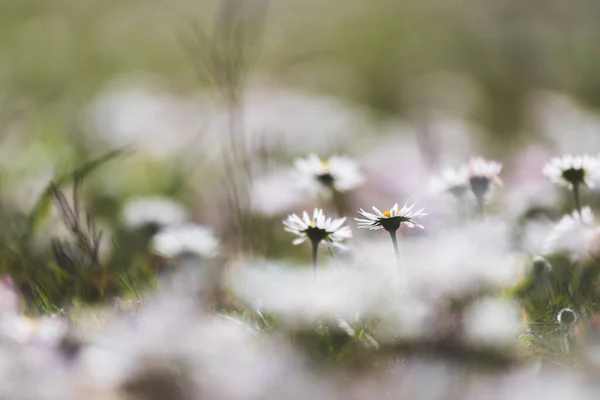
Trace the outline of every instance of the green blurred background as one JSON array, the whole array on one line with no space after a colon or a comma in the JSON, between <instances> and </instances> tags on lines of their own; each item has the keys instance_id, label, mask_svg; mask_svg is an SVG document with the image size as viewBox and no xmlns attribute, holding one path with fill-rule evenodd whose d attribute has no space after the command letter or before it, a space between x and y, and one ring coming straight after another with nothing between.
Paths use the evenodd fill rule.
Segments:
<instances>
[{"instance_id":1,"label":"green blurred background","mask_svg":"<svg viewBox=\"0 0 600 400\"><path fill-rule=\"evenodd\" d=\"M545 88L570 93L591 107L600 105L600 57L598 51L600 4L594 1L470 1L442 1L350 0L340 1L284 0L269 3L260 60L254 72L275 80L338 96L368 107L383 116L407 113L418 99L411 95L411 85L421 76L434 72L445 71L463 74L476 82L483 96L472 116L496 134L515 135L522 131L522 101L532 88ZM190 22L213 26L218 5L215 1L166 0L162 1L139 1L3 0L0 5L0 95L3 115L21 111L25 104L33 127L49 134L64 131L76 114L107 81L117 76L133 74L156 74L173 90L190 91L203 86L179 40L179 35L186 34Z\"/></svg>"}]
</instances>

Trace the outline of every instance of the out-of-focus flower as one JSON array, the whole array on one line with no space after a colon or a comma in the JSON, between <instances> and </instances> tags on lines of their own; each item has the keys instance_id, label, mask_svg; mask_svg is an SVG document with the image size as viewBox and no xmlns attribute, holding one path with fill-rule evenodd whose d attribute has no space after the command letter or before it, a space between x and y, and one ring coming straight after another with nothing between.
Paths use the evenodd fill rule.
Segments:
<instances>
[{"instance_id":1,"label":"out-of-focus flower","mask_svg":"<svg viewBox=\"0 0 600 400\"><path fill-rule=\"evenodd\" d=\"M298 194L296 185L294 181L294 174L289 171L276 172L276 173L256 178L252 181L252 185L250 191L252 209L266 215L275 215L289 210L302 203L305 199Z\"/></svg>"},{"instance_id":2,"label":"out-of-focus flower","mask_svg":"<svg viewBox=\"0 0 600 400\"><path fill-rule=\"evenodd\" d=\"M9 275L5 275L0 277L0 316L7 314L11 314L13 315L19 313L19 295L16 289L16 286L11 276Z\"/></svg>"},{"instance_id":3,"label":"out-of-focus flower","mask_svg":"<svg viewBox=\"0 0 600 400\"><path fill-rule=\"evenodd\" d=\"M468 224L438 232L432 232L431 236L405 241L402 247L402 265L406 266L403 271L411 295L423 298L436 299L445 296L460 296L470 293L473 289L513 287L519 280L519 269L521 256L513 250L512 244L508 239L512 231L509 225L489 217L485 224L481 222ZM365 257L373 258L370 264L382 263L381 256L366 247L360 247L360 251L365 253Z\"/></svg>"},{"instance_id":4,"label":"out-of-focus flower","mask_svg":"<svg viewBox=\"0 0 600 400\"><path fill-rule=\"evenodd\" d=\"M471 158L469 165L469 181L472 192L479 199L485 199L489 193L492 182L502 186L502 182L498 176L502 169L502 164L495 161L490 161L480 157Z\"/></svg>"},{"instance_id":5,"label":"out-of-focus flower","mask_svg":"<svg viewBox=\"0 0 600 400\"><path fill-rule=\"evenodd\" d=\"M181 205L167 198L157 197L147 197L145 198L138 198L130 200L125 206L123 212L123 219L125 224L131 228L138 228L147 225L155 225L159 227L185 223L187 217L186 213Z\"/></svg>"},{"instance_id":6,"label":"out-of-focus flower","mask_svg":"<svg viewBox=\"0 0 600 400\"><path fill-rule=\"evenodd\" d=\"M577 317L576 313L572 310L567 308L565 308L558 313L557 318L558 323L568 326L573 325L576 321Z\"/></svg>"},{"instance_id":7,"label":"out-of-focus flower","mask_svg":"<svg viewBox=\"0 0 600 400\"><path fill-rule=\"evenodd\" d=\"M555 225L544 241L542 249L543 253L546 254L565 251L577 256L583 256L587 254L591 240L596 236L597 230L593 213L591 209L587 206L582 209L580 214L577 210L568 215L563 216L559 222Z\"/></svg>"},{"instance_id":8,"label":"out-of-focus flower","mask_svg":"<svg viewBox=\"0 0 600 400\"><path fill-rule=\"evenodd\" d=\"M286 151L290 149L301 152L318 151L326 152L354 142L358 134L367 126L366 117L362 111L334 98L321 96L311 93L284 87L263 87L256 85L245 90L243 101L244 108L242 140L249 154L278 151ZM213 97L206 95L197 107L204 111L204 120L208 122L207 132L201 139L200 146L207 149L207 157L211 159L219 159L223 157L223 146L219 145L228 138L228 110L222 107L215 108Z\"/></svg>"},{"instance_id":9,"label":"out-of-focus flower","mask_svg":"<svg viewBox=\"0 0 600 400\"><path fill-rule=\"evenodd\" d=\"M543 173L554 183L572 188L574 186L585 185L593 188L594 182L600 175L600 159L587 155L565 155L565 156L553 158L544 166Z\"/></svg>"},{"instance_id":10,"label":"out-of-focus flower","mask_svg":"<svg viewBox=\"0 0 600 400\"><path fill-rule=\"evenodd\" d=\"M401 198L416 194L420 196L425 186L422 182L427 182L431 175L425 157L421 152L415 137L416 133L408 127L398 123L383 127L382 131L375 142L364 139L355 144L359 147L360 155L360 163L368 177L361 190L357 191L357 195L360 201L371 204L380 201L392 202L397 198ZM391 176L389 171L410 171L410 173L395 173Z\"/></svg>"},{"instance_id":11,"label":"out-of-focus flower","mask_svg":"<svg viewBox=\"0 0 600 400\"><path fill-rule=\"evenodd\" d=\"M398 204L396 204L389 210L382 212L374 206L372 207L376 214L374 214L360 209L359 213L366 218L354 218L358 223L358 227L374 230L383 229L392 232L396 231L403 224L411 228L415 227L424 228L422 225L414 221L414 219L419 219L427 214L423 213L424 207L417 211L412 211L416 203L409 205L408 201L402 208L398 209Z\"/></svg>"},{"instance_id":12,"label":"out-of-focus flower","mask_svg":"<svg viewBox=\"0 0 600 400\"><path fill-rule=\"evenodd\" d=\"M586 108L575 99L565 94L546 91L541 91L531 96L531 111L526 114L534 119L533 124L541 136L552 143L552 148L562 153L581 153L600 148L600 136L598 132L600 128L600 116L592 110Z\"/></svg>"},{"instance_id":13,"label":"out-of-focus flower","mask_svg":"<svg viewBox=\"0 0 600 400\"><path fill-rule=\"evenodd\" d=\"M439 175L435 176L430 183L431 192L437 194L446 193L450 193L457 197L463 197L469 186L469 168L466 166L461 166L457 168L446 168L441 171Z\"/></svg>"},{"instance_id":14,"label":"out-of-focus flower","mask_svg":"<svg viewBox=\"0 0 600 400\"><path fill-rule=\"evenodd\" d=\"M324 317L335 317L353 321L356 315L375 315L384 309L387 303L382 301L389 284L388 276L383 273L377 274L348 265L348 268L341 269L324 267L319 271L319 280L315 280L312 272L303 268L289 268L285 265L270 263L241 264L232 269L232 287L236 294L252 304L256 304L260 311L272 313L285 323L299 325L318 322ZM379 271L384 268L380 265L376 265Z\"/></svg>"},{"instance_id":15,"label":"out-of-focus flower","mask_svg":"<svg viewBox=\"0 0 600 400\"><path fill-rule=\"evenodd\" d=\"M550 218L544 216L539 218L523 220L519 225L516 238L518 242L519 249L531 255L543 254L544 244L548 235L548 232L551 231L555 224Z\"/></svg>"},{"instance_id":16,"label":"out-of-focus flower","mask_svg":"<svg viewBox=\"0 0 600 400\"><path fill-rule=\"evenodd\" d=\"M0 332L6 337L23 344L36 344L55 345L63 338L67 331L67 326L64 321L58 318L52 318L48 317L40 318L32 318L16 315L2 317L0 324Z\"/></svg>"},{"instance_id":17,"label":"out-of-focus flower","mask_svg":"<svg viewBox=\"0 0 600 400\"><path fill-rule=\"evenodd\" d=\"M466 312L464 318L465 333L467 338L478 344L482 344L496 347L501 346L514 345L518 343L518 335L522 332L523 328L521 322L520 310L517 304L506 300L494 299L484 299L470 307Z\"/></svg>"},{"instance_id":18,"label":"out-of-focus flower","mask_svg":"<svg viewBox=\"0 0 600 400\"><path fill-rule=\"evenodd\" d=\"M118 82L112 84L95 99L90 108L90 119L95 132L104 139L119 146L132 145L140 152L160 158L184 151L192 142L199 132L202 125L202 121L198 111L198 106L193 99L180 97L157 88L156 83L145 79L138 79L135 84L127 83L123 85Z\"/></svg>"},{"instance_id":19,"label":"out-of-focus flower","mask_svg":"<svg viewBox=\"0 0 600 400\"><path fill-rule=\"evenodd\" d=\"M152 244L154 251L163 256L171 258L188 253L197 255L202 257L211 258L217 256L219 249L219 244L212 231L205 227L194 224L185 224L181 225L171 226L162 230L153 237Z\"/></svg>"},{"instance_id":20,"label":"out-of-focus flower","mask_svg":"<svg viewBox=\"0 0 600 400\"><path fill-rule=\"evenodd\" d=\"M273 392L286 377L300 378L303 373L298 364L291 362L291 352L284 343L276 340L265 342L255 334L255 330L238 320L201 314L192 298L172 295L159 299L151 299L145 311L146 318L141 319L133 330L130 324L112 326L109 331L95 337L91 344L83 348L75 366L79 376L91 388L119 391L121 398L174 399L221 398L236 400L251 398L271 398ZM280 392L275 398L291 398Z\"/></svg>"},{"instance_id":21,"label":"out-of-focus flower","mask_svg":"<svg viewBox=\"0 0 600 400\"><path fill-rule=\"evenodd\" d=\"M295 161L295 166L298 173L299 185L302 189L312 193L321 191L322 189L333 190L341 192L347 191L353 189L363 183L364 179L355 161L347 157L333 156L328 159L321 160L316 154L311 154L306 158L300 158Z\"/></svg>"},{"instance_id":22,"label":"out-of-focus flower","mask_svg":"<svg viewBox=\"0 0 600 400\"><path fill-rule=\"evenodd\" d=\"M346 248L340 243L344 240L352 237L352 233L349 227L342 225L346 222L346 217L338 219L326 218L322 209L315 209L311 219L305 210L301 219L295 214L290 215L283 222L286 231L294 234L298 236L293 242L294 246L300 244L308 240L317 244L323 241L329 245L341 248Z\"/></svg>"}]
</instances>

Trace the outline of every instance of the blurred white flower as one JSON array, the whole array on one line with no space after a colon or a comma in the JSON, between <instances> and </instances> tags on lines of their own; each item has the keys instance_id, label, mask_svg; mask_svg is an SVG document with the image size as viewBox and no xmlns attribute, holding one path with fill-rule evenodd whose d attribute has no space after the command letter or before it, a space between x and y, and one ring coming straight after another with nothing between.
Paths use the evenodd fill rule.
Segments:
<instances>
[{"instance_id":1,"label":"blurred white flower","mask_svg":"<svg viewBox=\"0 0 600 400\"><path fill-rule=\"evenodd\" d=\"M541 136L551 141L553 150L562 153L583 153L600 148L600 116L592 110L586 108L570 95L546 91L541 91L531 96L531 111L525 114L533 119L533 124Z\"/></svg>"},{"instance_id":2,"label":"blurred white flower","mask_svg":"<svg viewBox=\"0 0 600 400\"><path fill-rule=\"evenodd\" d=\"M63 338L67 331L67 327L66 322L56 317L31 318L18 315L4 316L0 321L0 331L2 335L19 343L24 344L36 344L55 345Z\"/></svg>"},{"instance_id":3,"label":"blurred white flower","mask_svg":"<svg viewBox=\"0 0 600 400\"><path fill-rule=\"evenodd\" d=\"M504 209L507 216L511 218L521 218L536 210L542 212L554 210L558 208L559 193L547 184L547 180L537 180L535 181L524 182L517 184L511 184L504 193L503 200Z\"/></svg>"},{"instance_id":4,"label":"blurred white flower","mask_svg":"<svg viewBox=\"0 0 600 400\"><path fill-rule=\"evenodd\" d=\"M500 347L514 345L518 344L518 336L523 330L519 305L507 300L487 298L476 303L465 311L464 320L464 325L466 337L475 343L496 347Z\"/></svg>"},{"instance_id":5,"label":"blurred white flower","mask_svg":"<svg viewBox=\"0 0 600 400\"><path fill-rule=\"evenodd\" d=\"M187 218L186 212L182 206L171 199L159 197L143 197L132 199L126 203L123 210L123 218L125 225L131 228L138 228L147 225L156 225L160 227L181 224L185 222Z\"/></svg>"},{"instance_id":6,"label":"blurred white flower","mask_svg":"<svg viewBox=\"0 0 600 400\"><path fill-rule=\"evenodd\" d=\"M593 157L585 154L575 156L571 155L567 155L560 157L556 157L552 159L544 166L543 173L554 183L572 188L574 186L585 185L589 187L594 187L594 182L600 175L600 161L597 157Z\"/></svg>"},{"instance_id":7,"label":"blurred white flower","mask_svg":"<svg viewBox=\"0 0 600 400\"><path fill-rule=\"evenodd\" d=\"M548 218L544 217L524 221L520 225L519 239L520 249L531 255L544 254L544 245L549 231L551 231L555 225L553 221Z\"/></svg>"},{"instance_id":8,"label":"blurred white flower","mask_svg":"<svg viewBox=\"0 0 600 400\"><path fill-rule=\"evenodd\" d=\"M342 192L351 190L357 187L363 183L364 179L355 161L347 157L333 156L328 159L321 160L316 154L310 154L309 157L296 159L294 164L298 174L298 183L300 188L310 193L319 193L324 189Z\"/></svg>"},{"instance_id":9,"label":"blurred white flower","mask_svg":"<svg viewBox=\"0 0 600 400\"><path fill-rule=\"evenodd\" d=\"M425 159L415 138L416 134L411 128L397 123L388 127L376 137L376 140L365 138L357 143L357 147L359 147L360 161L368 177L362 189L357 194L361 201L367 203L374 203L378 201L392 202L396 199L413 195L421 196L426 186L422 182L427 182L431 175ZM410 173L394 173L390 175L392 171L410 171Z\"/></svg>"},{"instance_id":10,"label":"blurred white flower","mask_svg":"<svg viewBox=\"0 0 600 400\"><path fill-rule=\"evenodd\" d=\"M406 281L406 287L413 296L435 300L445 296L459 296L470 293L475 288L497 288L510 287L518 283L520 259L520 255L512 249L512 230L508 224L489 218L485 223L481 222L468 224L438 232L432 232L430 236L402 242L402 274ZM381 263L380 257L365 247L359 249L374 258L374 263Z\"/></svg>"},{"instance_id":11,"label":"blurred white flower","mask_svg":"<svg viewBox=\"0 0 600 400\"><path fill-rule=\"evenodd\" d=\"M568 252L575 256L583 256L587 255L591 240L595 238L598 229L595 223L594 215L591 208L587 207L582 208L581 213L575 211L568 215L563 216L559 222L555 224L553 228L546 238L544 242L542 250L544 254L560 252Z\"/></svg>"},{"instance_id":12,"label":"blurred white flower","mask_svg":"<svg viewBox=\"0 0 600 400\"><path fill-rule=\"evenodd\" d=\"M0 319L4 315L14 315L19 313L19 309L20 301L15 282L10 275L4 275L0 277Z\"/></svg>"},{"instance_id":13,"label":"blurred white flower","mask_svg":"<svg viewBox=\"0 0 600 400\"><path fill-rule=\"evenodd\" d=\"M416 203L409 205L407 201L403 207L399 209L397 203L389 210L382 212L374 206L372 207L376 214L370 213L360 209L359 213L366 218L354 218L358 223L358 227L374 230L383 229L392 232L396 231L402 223L411 228L415 227L424 228L422 225L414 221L414 219L419 219L427 214L423 212L424 208L422 208L417 211L412 211Z\"/></svg>"},{"instance_id":14,"label":"blurred white flower","mask_svg":"<svg viewBox=\"0 0 600 400\"><path fill-rule=\"evenodd\" d=\"M232 269L232 288L235 293L248 302L255 305L262 313L271 312L287 324L301 324L319 322L322 317L334 317L353 321L356 315L372 315L377 312L379 304L384 304L381 299L389 282L384 274L376 274L357 268L338 269L324 266L319 273L319 281L315 280L311 270L303 268L290 268L284 265L263 262L251 264L241 264Z\"/></svg>"},{"instance_id":15,"label":"blurred white flower","mask_svg":"<svg viewBox=\"0 0 600 400\"><path fill-rule=\"evenodd\" d=\"M462 197L465 193L469 186L469 168L466 166L460 166L456 168L444 168L438 175L433 177L430 182L430 189L433 194L451 193L453 195L457 197Z\"/></svg>"},{"instance_id":16,"label":"blurred white flower","mask_svg":"<svg viewBox=\"0 0 600 400\"><path fill-rule=\"evenodd\" d=\"M134 83L118 80L112 83L92 102L89 112L89 117L96 134L118 146L128 146L133 145L138 152L156 157L167 157L175 153L183 151L191 144L201 129L202 123L196 102L192 99L180 97L157 88L156 81L145 79L139 79Z\"/></svg>"},{"instance_id":17,"label":"blurred white flower","mask_svg":"<svg viewBox=\"0 0 600 400\"><path fill-rule=\"evenodd\" d=\"M352 233L349 227L342 225L346 222L346 217L338 219L326 218L322 209L314 209L312 219L305 210L301 219L295 214L290 215L283 222L285 231L295 234L299 237L293 241L294 246L309 240L316 244L322 241L329 245L341 248L346 248L340 243L344 240L352 237Z\"/></svg>"},{"instance_id":18,"label":"blurred white flower","mask_svg":"<svg viewBox=\"0 0 600 400\"><path fill-rule=\"evenodd\" d=\"M498 162L487 160L481 157L475 157L470 160L469 167L469 181L472 192L479 199L485 199L489 193L492 182L498 185L502 185L502 182L498 176L502 169L502 164Z\"/></svg>"},{"instance_id":19,"label":"blurred white flower","mask_svg":"<svg viewBox=\"0 0 600 400\"><path fill-rule=\"evenodd\" d=\"M305 199L296 192L297 187L294 181L294 174L289 171L276 172L276 173L260 177L253 179L250 191L252 209L265 215L276 215L293 208L299 204Z\"/></svg>"},{"instance_id":20,"label":"blurred white flower","mask_svg":"<svg viewBox=\"0 0 600 400\"><path fill-rule=\"evenodd\" d=\"M363 131L366 124L363 112L351 107L340 100L286 87L263 87L256 85L247 89L244 94L243 103L243 137L238 137L251 155L261 152L286 151L290 149L300 152L316 151L321 152L331 151L354 141L358 133ZM224 146L218 145L228 138L228 110L214 107L214 99L207 95L198 108L209 111L205 114L205 118L210 124L207 133L202 139L201 147L207 149L207 157L221 159Z\"/></svg>"},{"instance_id":21,"label":"blurred white flower","mask_svg":"<svg viewBox=\"0 0 600 400\"><path fill-rule=\"evenodd\" d=\"M171 258L188 253L198 255L202 257L211 258L217 256L219 249L219 245L218 241L213 234L212 230L202 226L194 224L184 224L167 227L159 232L153 237L152 246L155 252L163 256Z\"/></svg>"},{"instance_id":22,"label":"blurred white flower","mask_svg":"<svg viewBox=\"0 0 600 400\"><path fill-rule=\"evenodd\" d=\"M83 349L75 368L79 376L87 377L88 386L106 390L117 390L125 395L134 392L137 398L140 393L147 395L143 398L180 399L213 398L239 400L245 399L290 398L284 395L270 397L277 386L278 382L304 378L303 371L298 363L292 362L292 353L284 344L273 337L267 342L255 330L238 319L225 318L218 316L203 315L191 298L172 295L150 301L145 311L146 318L141 319L133 329L129 324L118 325L105 332L95 335L93 343Z\"/></svg>"}]
</instances>

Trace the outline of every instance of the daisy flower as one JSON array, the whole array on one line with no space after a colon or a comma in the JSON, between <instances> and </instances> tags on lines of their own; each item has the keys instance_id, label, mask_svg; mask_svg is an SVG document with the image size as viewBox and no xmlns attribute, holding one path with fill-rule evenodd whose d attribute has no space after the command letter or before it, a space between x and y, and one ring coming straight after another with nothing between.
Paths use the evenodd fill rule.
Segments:
<instances>
[{"instance_id":1,"label":"daisy flower","mask_svg":"<svg viewBox=\"0 0 600 400\"><path fill-rule=\"evenodd\" d=\"M498 175L502 169L502 164L498 162L487 160L481 157L475 157L477 158L472 158L469 164L469 182L471 190L478 199L484 199L489 192L491 183L495 183L502 186L502 182Z\"/></svg>"},{"instance_id":2,"label":"daisy flower","mask_svg":"<svg viewBox=\"0 0 600 400\"><path fill-rule=\"evenodd\" d=\"M572 214L566 215L556 224L545 240L543 246L543 253L547 254L564 251L570 252L578 256L582 256L587 254L588 246L594 238L598 232L598 228L596 227L593 214L590 208L586 206L579 212L575 210Z\"/></svg>"},{"instance_id":3,"label":"daisy flower","mask_svg":"<svg viewBox=\"0 0 600 400\"><path fill-rule=\"evenodd\" d=\"M463 165L457 168L446 168L441 171L440 174L432 179L430 184L431 192L437 194L446 193L450 193L456 197L459 198L463 196L469 187L469 168Z\"/></svg>"},{"instance_id":4,"label":"daisy flower","mask_svg":"<svg viewBox=\"0 0 600 400\"><path fill-rule=\"evenodd\" d=\"M163 256L171 258L185 254L194 254L203 257L210 258L215 257L218 253L219 245L218 241L214 236L211 230L205 227L191 223L181 225L171 226L162 230L153 237L152 243L152 247L155 252Z\"/></svg>"},{"instance_id":5,"label":"daisy flower","mask_svg":"<svg viewBox=\"0 0 600 400\"><path fill-rule=\"evenodd\" d=\"M19 343L26 344L37 344L55 345L63 338L67 331L68 327L64 321L55 317L33 318L17 315L5 316L0 323L0 334Z\"/></svg>"},{"instance_id":6,"label":"daisy flower","mask_svg":"<svg viewBox=\"0 0 600 400\"><path fill-rule=\"evenodd\" d=\"M340 243L344 240L352 237L352 233L349 227L342 225L346 222L346 217L338 219L326 218L322 209L315 208L311 219L306 211L303 212L302 218L295 214L291 214L283 222L285 231L292 233L298 236L293 242L294 246L310 240L312 245L313 269L316 274L317 256L317 249L321 241L325 241L326 244L340 248L346 248Z\"/></svg>"},{"instance_id":7,"label":"daisy flower","mask_svg":"<svg viewBox=\"0 0 600 400\"><path fill-rule=\"evenodd\" d=\"M556 157L550 160L543 168L543 173L553 182L557 184L572 188L576 186L583 185L593 188L593 180L600 175L600 160L588 155L566 155L561 157Z\"/></svg>"},{"instance_id":8,"label":"daisy flower","mask_svg":"<svg viewBox=\"0 0 600 400\"><path fill-rule=\"evenodd\" d=\"M581 205L579 191L581 185L592 187L594 183L593 181L600 176L600 159L585 155L571 156L573 155L564 155L566 156L554 158L547 163L542 172L547 176L555 183L571 188L573 194L576 210L581 213Z\"/></svg>"},{"instance_id":9,"label":"daisy flower","mask_svg":"<svg viewBox=\"0 0 600 400\"><path fill-rule=\"evenodd\" d=\"M300 183L303 189L315 192L325 189L331 191L345 192L354 189L363 183L364 179L355 161L347 157L335 156L322 160L315 154L310 154L309 157L296 159L295 166L300 178Z\"/></svg>"},{"instance_id":10,"label":"daisy flower","mask_svg":"<svg viewBox=\"0 0 600 400\"><path fill-rule=\"evenodd\" d=\"M394 232L403 224L411 228L415 227L424 228L422 225L414 221L415 218L418 219L428 214L423 213L424 207L417 211L413 211L415 203L409 206L408 202L400 209L398 208L398 204L396 204L389 210L382 212L380 210L373 206L374 214L360 209L359 213L366 218L354 218L358 223L358 228L364 228L373 230L384 229L390 232Z\"/></svg>"},{"instance_id":11,"label":"daisy flower","mask_svg":"<svg viewBox=\"0 0 600 400\"><path fill-rule=\"evenodd\" d=\"M130 200L124 207L122 217L126 226L134 229L149 225L154 225L159 227L184 223L187 218L186 212L181 205L167 198L157 197L143 197Z\"/></svg>"},{"instance_id":12,"label":"daisy flower","mask_svg":"<svg viewBox=\"0 0 600 400\"><path fill-rule=\"evenodd\" d=\"M346 217L338 219L326 218L322 209L314 209L312 219L306 211L303 212L302 218L295 214L291 214L283 222L285 231L292 233L298 236L293 242L294 246L308 241L319 243L324 240L329 245L341 248L346 248L340 243L344 240L353 237L349 227L342 225L346 222Z\"/></svg>"},{"instance_id":13,"label":"daisy flower","mask_svg":"<svg viewBox=\"0 0 600 400\"><path fill-rule=\"evenodd\" d=\"M402 224L412 228L417 227L424 229L422 225L413 220L418 219L428 214L423 213L424 207L417 211L413 211L416 202L409 206L407 202L400 210L397 203L389 210L382 212L374 206L372 207L375 212L375 214L360 209L359 213L366 218L354 218L358 223L358 227L373 230L384 229L389 232L392 241L397 262L400 262L399 250L397 241L396 232Z\"/></svg>"}]
</instances>

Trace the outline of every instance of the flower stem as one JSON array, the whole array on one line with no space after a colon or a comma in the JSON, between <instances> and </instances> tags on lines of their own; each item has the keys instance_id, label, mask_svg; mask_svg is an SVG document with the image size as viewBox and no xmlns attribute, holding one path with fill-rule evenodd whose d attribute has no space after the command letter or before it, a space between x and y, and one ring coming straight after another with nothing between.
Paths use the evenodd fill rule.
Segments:
<instances>
[{"instance_id":1,"label":"flower stem","mask_svg":"<svg viewBox=\"0 0 600 400\"><path fill-rule=\"evenodd\" d=\"M573 184L572 190L576 209L580 216L581 216L581 206L579 190L579 184L577 183L575 184Z\"/></svg>"},{"instance_id":2,"label":"flower stem","mask_svg":"<svg viewBox=\"0 0 600 400\"><path fill-rule=\"evenodd\" d=\"M396 256L397 264L400 265L400 260L399 251L396 233L396 230L392 230L388 231L390 234L394 248L395 256Z\"/></svg>"},{"instance_id":3,"label":"flower stem","mask_svg":"<svg viewBox=\"0 0 600 400\"><path fill-rule=\"evenodd\" d=\"M478 196L477 199L477 207L478 213L483 220L485 217L485 201L483 197L484 196Z\"/></svg>"},{"instance_id":4,"label":"flower stem","mask_svg":"<svg viewBox=\"0 0 600 400\"><path fill-rule=\"evenodd\" d=\"M319 241L313 240L311 241L312 245L312 261L313 271L316 279L317 273L317 258Z\"/></svg>"},{"instance_id":5,"label":"flower stem","mask_svg":"<svg viewBox=\"0 0 600 400\"><path fill-rule=\"evenodd\" d=\"M394 287L397 291L399 289L400 281L400 258L397 238L396 234L396 230L389 230L390 237L391 237L394 249L397 265L393 275L393 281Z\"/></svg>"}]
</instances>

